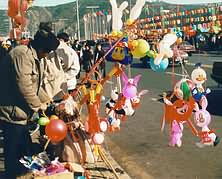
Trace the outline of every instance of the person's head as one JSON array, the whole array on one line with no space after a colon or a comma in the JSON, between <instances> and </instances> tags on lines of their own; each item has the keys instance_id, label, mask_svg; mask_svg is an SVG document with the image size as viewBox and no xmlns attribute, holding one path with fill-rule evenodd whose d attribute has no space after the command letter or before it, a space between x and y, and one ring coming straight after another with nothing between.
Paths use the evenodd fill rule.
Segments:
<instances>
[{"instance_id":1,"label":"person's head","mask_svg":"<svg viewBox=\"0 0 222 179\"><path fill-rule=\"evenodd\" d=\"M65 42L65 43L69 44L70 42L70 38L68 34L64 32L60 33L57 35L57 37L58 39Z\"/></svg>"},{"instance_id":2,"label":"person's head","mask_svg":"<svg viewBox=\"0 0 222 179\"><path fill-rule=\"evenodd\" d=\"M30 43L32 47L36 50L38 58L40 59L45 57L52 51L56 50L59 45L60 42L59 41L56 37L51 31L44 29L39 29L34 36L34 38Z\"/></svg>"},{"instance_id":3,"label":"person's head","mask_svg":"<svg viewBox=\"0 0 222 179\"><path fill-rule=\"evenodd\" d=\"M101 50L102 47L100 43L97 43L96 45L96 49L99 50Z\"/></svg>"}]
</instances>

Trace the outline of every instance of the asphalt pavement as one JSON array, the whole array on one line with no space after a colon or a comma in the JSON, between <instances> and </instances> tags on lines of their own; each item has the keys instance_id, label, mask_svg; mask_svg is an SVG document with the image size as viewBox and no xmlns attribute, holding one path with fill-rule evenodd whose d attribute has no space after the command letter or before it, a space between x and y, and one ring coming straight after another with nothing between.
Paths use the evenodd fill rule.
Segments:
<instances>
[{"instance_id":1,"label":"asphalt pavement","mask_svg":"<svg viewBox=\"0 0 222 179\"><path fill-rule=\"evenodd\" d=\"M146 89L150 92L142 98L142 102L140 106L136 111L135 115L131 117L128 117L127 121L121 123L121 128L119 132L115 133L108 133L106 136L106 142L107 148L116 161L120 164L133 179L147 179L151 178L162 179L217 179L222 178L222 144L220 143L215 147L208 147L200 148L195 145L200 139L193 135L192 134L191 130L185 123L182 141L183 141L181 148L168 147L169 135L167 124L163 133L160 132L160 123L163 113L162 93L165 92L171 91L173 82L182 78L182 72L181 67L171 68L173 67L168 68L166 72L162 73L153 72L151 69L142 67L139 61L135 61L131 68L131 73L132 77L138 74L142 75L140 82L139 80L138 90ZM215 57L209 54L205 57L195 54L189 59L189 64L184 67L190 75L197 61L202 63L207 73L207 81L205 86L211 88L211 93L207 96L208 100L208 110L211 115L212 119L209 127L215 129L217 135L222 137L222 109L221 105L222 97L222 88L217 88L217 84L210 78L212 61L221 60L219 56Z\"/></svg>"}]
</instances>

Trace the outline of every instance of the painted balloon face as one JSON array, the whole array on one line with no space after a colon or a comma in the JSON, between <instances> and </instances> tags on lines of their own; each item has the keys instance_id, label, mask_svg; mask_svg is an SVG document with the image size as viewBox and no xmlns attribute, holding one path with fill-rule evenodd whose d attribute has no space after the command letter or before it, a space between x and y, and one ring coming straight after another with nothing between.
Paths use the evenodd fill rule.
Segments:
<instances>
[{"instance_id":1,"label":"painted balloon face","mask_svg":"<svg viewBox=\"0 0 222 179\"><path fill-rule=\"evenodd\" d=\"M115 47L113 53L112 54L112 58L115 60L122 61L125 57L125 52L123 47Z\"/></svg>"},{"instance_id":2,"label":"painted balloon face","mask_svg":"<svg viewBox=\"0 0 222 179\"><path fill-rule=\"evenodd\" d=\"M205 82L207 78L206 77L206 72L201 68L199 67L195 69L192 71L191 77L193 82L197 85L201 85Z\"/></svg>"},{"instance_id":3,"label":"painted balloon face","mask_svg":"<svg viewBox=\"0 0 222 179\"><path fill-rule=\"evenodd\" d=\"M194 116L194 121L197 126L203 128L201 127L208 126L211 121L211 117L208 111L204 110L200 110L196 112Z\"/></svg>"},{"instance_id":4,"label":"painted balloon face","mask_svg":"<svg viewBox=\"0 0 222 179\"><path fill-rule=\"evenodd\" d=\"M194 108L194 101L192 97L190 97L188 101L187 101L180 99L176 100L172 105L165 104L165 119L168 121L176 120L177 121L187 121L190 117Z\"/></svg>"}]
</instances>

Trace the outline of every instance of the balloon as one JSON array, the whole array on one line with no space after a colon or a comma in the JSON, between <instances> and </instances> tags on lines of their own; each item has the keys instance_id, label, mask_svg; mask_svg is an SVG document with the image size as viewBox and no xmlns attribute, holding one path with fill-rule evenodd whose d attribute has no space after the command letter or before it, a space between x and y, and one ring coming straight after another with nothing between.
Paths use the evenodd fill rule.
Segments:
<instances>
[{"instance_id":1,"label":"balloon","mask_svg":"<svg viewBox=\"0 0 222 179\"><path fill-rule=\"evenodd\" d=\"M195 111L194 120L195 124L199 127L209 126L207 125L209 125L211 121L211 117L208 111L204 110L200 110L196 112Z\"/></svg>"},{"instance_id":2,"label":"balloon","mask_svg":"<svg viewBox=\"0 0 222 179\"><path fill-rule=\"evenodd\" d=\"M130 15L130 19L136 20L140 15L143 7L145 4L146 0L137 0L136 3L131 10Z\"/></svg>"},{"instance_id":3,"label":"balloon","mask_svg":"<svg viewBox=\"0 0 222 179\"><path fill-rule=\"evenodd\" d=\"M108 127L107 122L103 120L103 121L100 122L100 128L102 132L105 132L106 131Z\"/></svg>"},{"instance_id":4,"label":"balloon","mask_svg":"<svg viewBox=\"0 0 222 179\"><path fill-rule=\"evenodd\" d=\"M194 86L193 82L191 80L187 79L182 79L176 83L174 87L174 93L177 97L177 98L185 100L188 100L191 95L191 92Z\"/></svg>"},{"instance_id":5,"label":"balloon","mask_svg":"<svg viewBox=\"0 0 222 179\"><path fill-rule=\"evenodd\" d=\"M14 28L12 29L11 29L9 33L10 39L16 39L16 40L20 39L20 36L22 32L21 31L19 28Z\"/></svg>"},{"instance_id":6,"label":"balloon","mask_svg":"<svg viewBox=\"0 0 222 179\"><path fill-rule=\"evenodd\" d=\"M176 34L166 34L163 38L162 42L163 40L166 44L167 43L171 45L175 43L177 39L177 38Z\"/></svg>"},{"instance_id":7,"label":"balloon","mask_svg":"<svg viewBox=\"0 0 222 179\"><path fill-rule=\"evenodd\" d=\"M127 21L127 25L132 25L134 21L133 19L128 19Z\"/></svg>"},{"instance_id":8,"label":"balloon","mask_svg":"<svg viewBox=\"0 0 222 179\"><path fill-rule=\"evenodd\" d=\"M164 58L160 63L159 65L155 65L154 63L154 59L150 59L150 66L153 71L158 72L164 72L167 68L169 64L169 62L168 58Z\"/></svg>"},{"instance_id":9,"label":"balloon","mask_svg":"<svg viewBox=\"0 0 222 179\"><path fill-rule=\"evenodd\" d=\"M42 126L46 126L50 121L48 117L40 117L38 121L38 124Z\"/></svg>"},{"instance_id":10,"label":"balloon","mask_svg":"<svg viewBox=\"0 0 222 179\"><path fill-rule=\"evenodd\" d=\"M59 119L58 116L54 115L51 115L49 119L50 120L54 120Z\"/></svg>"},{"instance_id":11,"label":"balloon","mask_svg":"<svg viewBox=\"0 0 222 179\"><path fill-rule=\"evenodd\" d=\"M67 127L63 120L57 119L59 120L51 120L47 126L46 125L45 132L46 134L50 140L50 141L55 142L59 142L63 140L66 136L67 134Z\"/></svg>"},{"instance_id":12,"label":"balloon","mask_svg":"<svg viewBox=\"0 0 222 179\"><path fill-rule=\"evenodd\" d=\"M138 39L137 41L138 45L134 47L136 48L132 50L133 57L138 58L144 57L145 56L147 51L150 50L150 47L147 41L143 39Z\"/></svg>"},{"instance_id":13,"label":"balloon","mask_svg":"<svg viewBox=\"0 0 222 179\"><path fill-rule=\"evenodd\" d=\"M154 64L156 65L160 65L161 62L164 56L164 54L162 53L158 54L157 54L156 58L154 60Z\"/></svg>"},{"instance_id":14,"label":"balloon","mask_svg":"<svg viewBox=\"0 0 222 179\"><path fill-rule=\"evenodd\" d=\"M102 133L96 133L94 134L92 139L95 144L99 145L103 143L104 139L104 134Z\"/></svg>"},{"instance_id":15,"label":"balloon","mask_svg":"<svg viewBox=\"0 0 222 179\"><path fill-rule=\"evenodd\" d=\"M126 86L128 87L123 89L123 93L124 97L129 98L135 97L137 94L137 88L135 86L131 85L128 85L130 86Z\"/></svg>"},{"instance_id":16,"label":"balloon","mask_svg":"<svg viewBox=\"0 0 222 179\"><path fill-rule=\"evenodd\" d=\"M20 15L16 15L14 18L14 19L16 23L16 24L21 25L25 25L26 23L26 18L25 17Z\"/></svg>"}]
</instances>

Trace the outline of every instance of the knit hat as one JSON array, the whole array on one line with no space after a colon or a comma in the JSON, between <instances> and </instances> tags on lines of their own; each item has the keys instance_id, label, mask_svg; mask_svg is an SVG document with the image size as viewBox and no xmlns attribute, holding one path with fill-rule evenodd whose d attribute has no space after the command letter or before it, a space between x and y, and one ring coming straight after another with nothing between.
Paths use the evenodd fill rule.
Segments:
<instances>
[{"instance_id":1,"label":"knit hat","mask_svg":"<svg viewBox=\"0 0 222 179\"><path fill-rule=\"evenodd\" d=\"M56 50L59 45L60 42L59 41L56 37L51 31L45 29L41 29L37 31L34 37L34 39L31 43L32 47L36 49L37 50L42 50L43 52L50 53L48 52L52 51Z\"/></svg>"}]
</instances>

